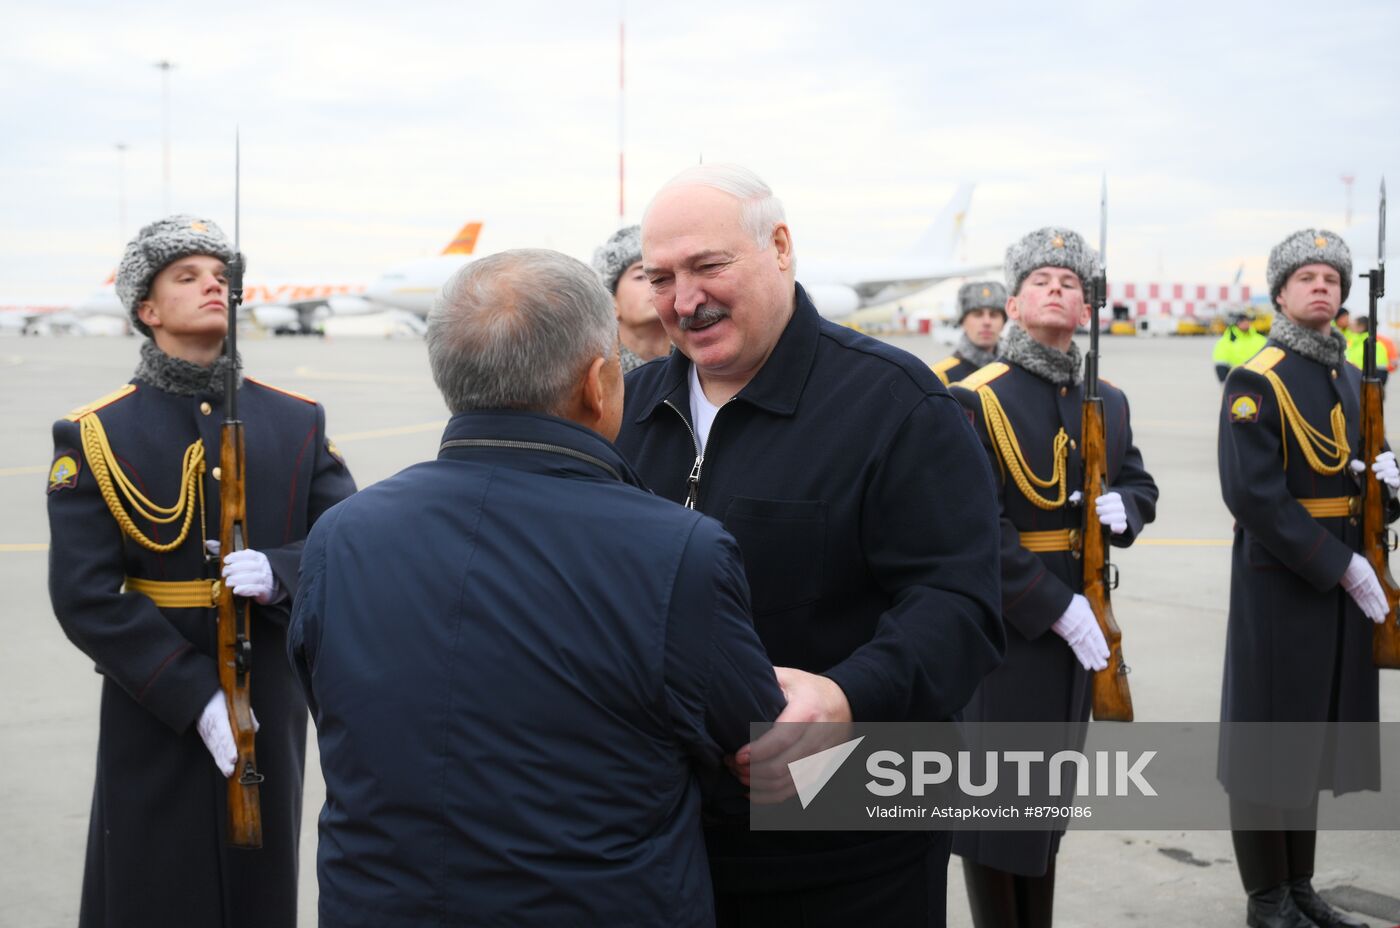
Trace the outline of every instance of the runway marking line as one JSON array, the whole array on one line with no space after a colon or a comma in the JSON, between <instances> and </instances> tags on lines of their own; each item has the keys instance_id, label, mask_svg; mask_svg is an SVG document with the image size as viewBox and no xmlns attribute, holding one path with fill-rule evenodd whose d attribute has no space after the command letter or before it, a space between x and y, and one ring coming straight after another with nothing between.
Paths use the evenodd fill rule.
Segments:
<instances>
[{"instance_id":1,"label":"runway marking line","mask_svg":"<svg viewBox=\"0 0 1400 928\"><path fill-rule=\"evenodd\" d=\"M49 546L47 543L0 543L0 553L44 552L48 550Z\"/></svg>"}]
</instances>

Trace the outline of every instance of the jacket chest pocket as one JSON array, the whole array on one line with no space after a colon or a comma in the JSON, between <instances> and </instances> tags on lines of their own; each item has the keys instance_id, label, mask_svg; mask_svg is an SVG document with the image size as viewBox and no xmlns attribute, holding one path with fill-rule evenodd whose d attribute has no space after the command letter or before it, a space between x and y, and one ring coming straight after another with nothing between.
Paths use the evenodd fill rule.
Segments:
<instances>
[{"instance_id":1,"label":"jacket chest pocket","mask_svg":"<svg viewBox=\"0 0 1400 928\"><path fill-rule=\"evenodd\" d=\"M743 555L755 614L779 612L815 601L821 594L824 566L826 516L827 505L824 501L770 500L736 496L732 498L723 518L724 527L736 538Z\"/></svg>"}]
</instances>

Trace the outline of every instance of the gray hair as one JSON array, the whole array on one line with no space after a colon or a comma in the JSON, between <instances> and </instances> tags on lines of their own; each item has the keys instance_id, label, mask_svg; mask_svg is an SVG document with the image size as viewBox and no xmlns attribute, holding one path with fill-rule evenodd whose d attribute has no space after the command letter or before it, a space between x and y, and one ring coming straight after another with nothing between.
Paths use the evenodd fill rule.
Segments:
<instances>
[{"instance_id":1,"label":"gray hair","mask_svg":"<svg viewBox=\"0 0 1400 928\"><path fill-rule=\"evenodd\" d=\"M598 357L610 358L617 352L618 334L614 302L590 267L561 253L544 249L517 249L474 260L450 277L429 314L426 339L434 379L453 415L468 410L511 409L560 414L583 368Z\"/></svg>"},{"instance_id":2,"label":"gray hair","mask_svg":"<svg viewBox=\"0 0 1400 928\"><path fill-rule=\"evenodd\" d=\"M740 219L742 228L751 236L759 247L767 247L771 242L774 228L786 219L781 201L775 197L770 187L752 170L737 164L716 163L695 165L682 171L666 182L657 192L657 196L670 189L691 186L709 187L731 195L740 201Z\"/></svg>"}]
</instances>

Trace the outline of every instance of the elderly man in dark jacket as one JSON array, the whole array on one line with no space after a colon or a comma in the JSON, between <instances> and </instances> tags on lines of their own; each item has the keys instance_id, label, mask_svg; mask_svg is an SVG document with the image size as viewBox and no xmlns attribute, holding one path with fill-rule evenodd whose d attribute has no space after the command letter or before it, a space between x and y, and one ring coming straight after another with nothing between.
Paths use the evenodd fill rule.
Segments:
<instances>
[{"instance_id":1,"label":"elderly man in dark jacket","mask_svg":"<svg viewBox=\"0 0 1400 928\"><path fill-rule=\"evenodd\" d=\"M738 542L753 595L754 621L789 700L780 722L945 720L957 712L1000 655L1004 638L997 613L996 516L989 469L962 412L927 366L910 355L822 319L795 278L792 240L778 201L759 177L738 166L706 165L675 177L653 200L643 220L643 260L659 315L679 352L631 373L619 447L657 493L720 519ZM886 925L943 924L948 836L923 832L749 832L746 823L711 822L706 834L721 924ZM745 767L758 744L735 757L734 769L750 777L756 799L781 799L792 790L779 754L770 765Z\"/></svg>"},{"instance_id":2,"label":"elderly man in dark jacket","mask_svg":"<svg viewBox=\"0 0 1400 928\"><path fill-rule=\"evenodd\" d=\"M320 820L320 913L325 924L393 928L426 925L709 925L714 916L699 817L698 770L711 769L746 741L749 723L774 719L784 702L772 669L752 626L739 550L718 523L646 493L611 443L623 408L617 328L611 299L589 267L552 251L516 251L477 260L451 279L429 321L428 346L435 378L452 413L437 460L415 465L332 510L310 539L288 645L316 721L328 796Z\"/></svg>"},{"instance_id":3,"label":"elderly man in dark jacket","mask_svg":"<svg viewBox=\"0 0 1400 928\"><path fill-rule=\"evenodd\" d=\"M1236 519L1221 717L1224 723L1377 722L1379 715L1379 673L1372 659L1372 622L1383 622L1388 607L1375 573L1360 552L1363 542L1357 516L1358 476L1370 466L1392 495L1400 485L1394 454L1384 450L1375 461L1360 462L1360 372L1345 360L1345 341L1331 324L1352 283L1351 255L1344 241L1331 231L1310 229L1297 231L1273 249L1266 269L1270 291L1279 309L1264 349L1227 375L1219 423L1219 472L1224 501ZM1219 774L1230 794L1234 845L1248 901L1249 924L1263 926L1360 925L1332 908L1312 889L1317 791L1328 788L1337 793L1378 788L1380 775L1377 738L1362 725L1337 727L1335 744L1302 745L1261 770L1259 749L1243 727L1223 728ZM1273 812L1292 809L1279 828Z\"/></svg>"}]
</instances>

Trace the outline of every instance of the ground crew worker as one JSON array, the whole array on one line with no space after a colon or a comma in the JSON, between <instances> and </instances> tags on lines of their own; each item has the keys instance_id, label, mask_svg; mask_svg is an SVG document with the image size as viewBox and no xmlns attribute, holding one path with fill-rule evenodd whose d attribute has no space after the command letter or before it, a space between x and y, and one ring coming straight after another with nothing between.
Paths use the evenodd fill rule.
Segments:
<instances>
[{"instance_id":1,"label":"ground crew worker","mask_svg":"<svg viewBox=\"0 0 1400 928\"><path fill-rule=\"evenodd\" d=\"M1005 265L1008 289L1007 313L1012 322L1000 344L998 360L950 388L971 417L998 480L1002 606L1007 635L1006 659L983 680L963 713L964 722L1087 722L1091 707L1091 671L1106 667L1109 650L1083 590L1082 562L1074 548L1084 505L1093 505L1114 546L1126 547L1154 517L1158 490L1133 442L1127 399L1115 386L1100 380L1106 432L1108 491L1093 501L1080 501L1072 489L1084 485L1080 450L1083 396L1081 355L1072 338L1077 327L1090 324L1084 284L1096 275L1098 260L1079 235L1067 229L1050 227L1031 232L1008 249ZM1021 928L1051 925L1056 858L1062 830L958 832L952 850L961 856L973 919L978 928Z\"/></svg>"},{"instance_id":2,"label":"ground crew worker","mask_svg":"<svg viewBox=\"0 0 1400 928\"><path fill-rule=\"evenodd\" d=\"M971 281L961 286L958 293L959 316L957 321L963 331L952 355L932 365L933 371L945 385L958 381L995 360L996 346L1006 321L1006 289L999 281Z\"/></svg>"},{"instance_id":3,"label":"ground crew worker","mask_svg":"<svg viewBox=\"0 0 1400 928\"><path fill-rule=\"evenodd\" d=\"M1223 383L1231 369L1244 363L1264 347L1267 337L1253 330L1253 319L1243 312L1234 312L1228 317L1229 321L1225 331L1217 341L1213 351L1213 359L1218 380Z\"/></svg>"},{"instance_id":4,"label":"ground crew worker","mask_svg":"<svg viewBox=\"0 0 1400 928\"><path fill-rule=\"evenodd\" d=\"M1365 315L1359 315L1351 321L1351 332L1353 337L1349 338L1346 353L1347 360L1356 367L1364 369L1364 355L1366 343L1370 340L1369 329L1369 318ZM1386 343L1390 340L1382 336L1376 338L1375 359L1376 371L1383 385L1388 381L1388 376L1393 357Z\"/></svg>"},{"instance_id":5,"label":"ground crew worker","mask_svg":"<svg viewBox=\"0 0 1400 928\"><path fill-rule=\"evenodd\" d=\"M228 319L226 267L235 250L214 222L181 214L149 224L127 245L115 287L136 329L146 336L131 383L54 423L55 456L46 487L51 535L49 582L54 611L65 632L103 674L96 778L79 919L80 926L295 926L297 865L307 709L285 656L285 634L304 538L317 517L356 489L346 466L326 435L324 411L315 401L244 377L237 393L245 433L247 549L224 558L221 577L237 595L252 599L250 698L256 718L263 847L238 851L226 845L226 777L233 771L236 752L215 658L218 561L207 548L220 526L219 461L225 377L230 361L222 354Z\"/></svg>"},{"instance_id":6,"label":"ground crew worker","mask_svg":"<svg viewBox=\"0 0 1400 928\"><path fill-rule=\"evenodd\" d=\"M1224 501L1236 520L1221 714L1222 722L1376 722L1379 712L1378 671L1372 660L1372 622L1382 621L1388 605L1374 573L1364 557L1357 513L1358 475L1369 465L1392 491L1400 486L1394 455L1383 451L1374 462L1360 462L1359 372L1345 359L1345 339L1331 324L1352 283L1352 260L1346 244L1333 232L1306 228L1291 235L1272 249L1266 270L1271 296L1279 308L1265 349L1227 378L1219 424L1219 472ZM1287 928L1362 924L1332 909L1313 889L1317 792L1327 787L1336 793L1379 788L1378 748L1363 735L1341 730L1334 745L1290 753L1271 769L1258 771L1258 744L1223 725L1218 776L1230 795L1232 833L1251 925ZM1278 809L1298 809L1284 827L1270 826Z\"/></svg>"}]
</instances>

